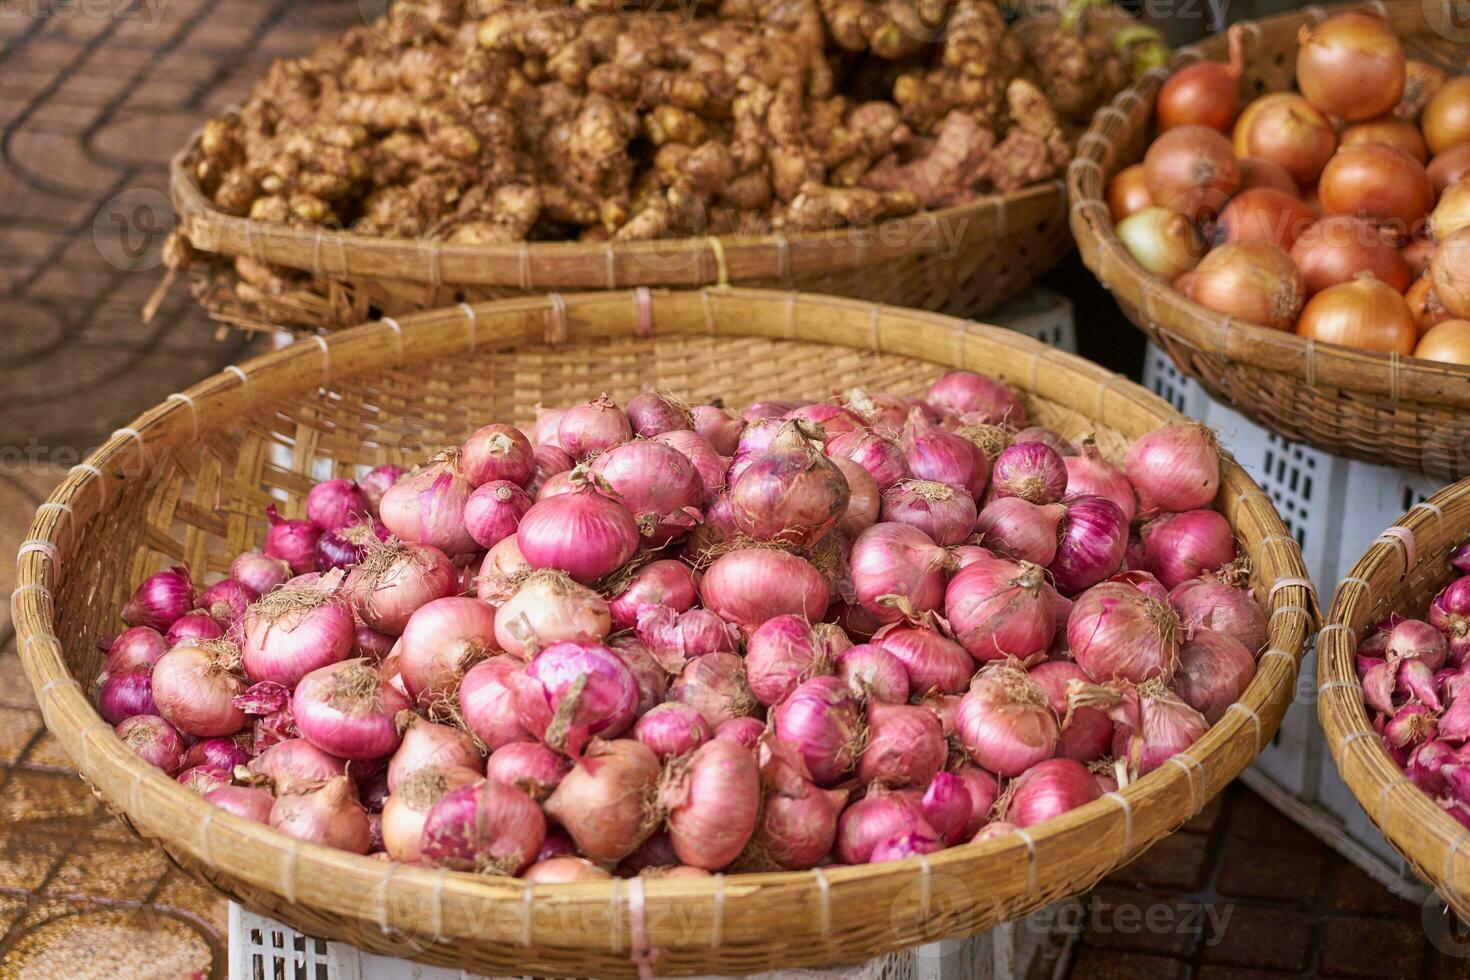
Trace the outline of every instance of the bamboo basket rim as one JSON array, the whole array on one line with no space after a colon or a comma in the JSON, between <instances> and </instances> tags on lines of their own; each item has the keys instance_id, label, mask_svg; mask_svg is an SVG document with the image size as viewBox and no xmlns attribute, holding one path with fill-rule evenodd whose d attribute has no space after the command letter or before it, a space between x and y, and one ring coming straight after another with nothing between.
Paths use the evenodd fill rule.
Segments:
<instances>
[{"instance_id":1,"label":"bamboo basket rim","mask_svg":"<svg viewBox=\"0 0 1470 980\"><path fill-rule=\"evenodd\" d=\"M299 226L225 214L202 191L189 168L200 141L202 128L171 161L169 187L182 234L200 252L230 255L337 279L371 275L438 287L445 284L512 287L528 292L561 288L614 290L640 286L667 287L725 286L763 278L786 283L793 275L860 266L886 257L931 250L939 254L946 227L964 231L975 220L991 223L991 237L1002 238L1009 230L1009 216L1055 199L1057 215L1067 208L1067 181L1060 176L1014 192L981 196L966 204L917 212L868 225L786 233L691 236L631 242L527 241L478 245L452 244L432 239L381 238L314 225Z\"/></svg>"},{"instance_id":2,"label":"bamboo basket rim","mask_svg":"<svg viewBox=\"0 0 1470 980\"><path fill-rule=\"evenodd\" d=\"M39 509L18 557L18 585L11 598L21 657L47 724L91 784L104 790L142 836L159 839L194 862L287 901L312 906L312 883L327 877L349 885L362 902L311 907L390 929L430 931L443 938L473 922L477 941L531 946L530 930L542 905L603 915L604 930L557 935L562 947L626 953L635 939L628 912L635 887L621 881L547 885L385 862L303 842L212 806L133 754L98 715L68 667L57 631L55 589L78 534L155 454L187 449L204 432L233 426L274 402L388 365L401 366L485 344L497 318L519 324L520 332L495 334L498 349L653 335L750 337L833 343L818 330L817 316L843 316L844 347L985 370L988 353L1029 358L1030 376L1012 383L1106 426L1109 415L1158 424L1182 418L1167 403L1119 375L1011 331L935 314L821 295L727 288L677 292L640 290L526 297L379 320L327 336L314 336L227 369L150 408L74 468ZM1254 678L1240 699L1192 748L1126 788L1028 830L907 860L789 872L728 874L700 880L650 879L637 886L642 941L652 947L768 943L771 925L752 920L758 908L802 909L782 930L804 938L827 939L842 914L915 887L926 900L916 919L895 920L889 950L963 933L1006 900L1038 902L1082 889L1058 876L1047 893L1049 857L1096 851L1081 875L1092 882L1189 820L1267 745L1292 697L1297 669L1317 618L1315 599L1298 547L1268 498L1232 458L1222 456L1222 484L1235 528L1253 532L1242 544L1267 595L1269 639ZM967 882L981 892L963 912L928 907L930 888L945 881ZM600 306L620 313L617 329L596 324ZM506 915L476 915L476 909L498 909ZM418 904L389 901L406 893Z\"/></svg>"},{"instance_id":3,"label":"bamboo basket rim","mask_svg":"<svg viewBox=\"0 0 1470 980\"><path fill-rule=\"evenodd\" d=\"M1422 565L1426 551L1437 560L1446 544L1457 544L1470 529L1470 481L1470 477L1445 487L1411 509L1377 537L1339 583L1318 638L1319 716L1333 757L1343 777L1373 822L1461 917L1470 922L1470 846L1470 830L1448 815L1411 781L1386 752L1368 716L1354 660L1360 634L1393 608L1385 608L1387 595L1374 595L1377 579L1399 584ZM1445 579L1455 577L1446 566Z\"/></svg>"},{"instance_id":4,"label":"bamboo basket rim","mask_svg":"<svg viewBox=\"0 0 1470 980\"><path fill-rule=\"evenodd\" d=\"M1310 387L1325 386L1389 397L1395 402L1423 402L1470 408L1470 367L1357 349L1300 338L1294 332L1274 330L1215 312L1188 299L1137 263L1117 237L1105 197L1107 178L1134 159L1118 159L1119 141L1150 125L1153 103L1163 82L1183 67L1202 60L1225 61L1227 34L1221 31L1196 44L1179 49L1167 65L1151 69L1099 110L1081 139L1067 175L1072 227L1085 263L1104 287L1135 309L1151 329L1182 340L1206 354L1293 377ZM1373 0L1366 2L1311 7L1239 24L1247 63L1264 34L1280 32L1294 36L1299 28L1317 24L1331 15L1351 11L1377 12L1398 31L1433 26L1434 19L1453 24L1458 0Z\"/></svg>"}]
</instances>

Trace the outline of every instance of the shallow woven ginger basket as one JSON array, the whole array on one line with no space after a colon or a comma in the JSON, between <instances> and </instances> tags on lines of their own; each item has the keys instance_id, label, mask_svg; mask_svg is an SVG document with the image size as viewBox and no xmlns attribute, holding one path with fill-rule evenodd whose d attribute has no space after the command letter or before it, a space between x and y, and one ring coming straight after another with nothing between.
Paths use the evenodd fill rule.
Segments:
<instances>
[{"instance_id":1,"label":"shallow woven ginger basket","mask_svg":"<svg viewBox=\"0 0 1470 980\"><path fill-rule=\"evenodd\" d=\"M1387 754L1370 723L1353 657L1361 636L1391 612L1422 620L1432 597L1458 575L1448 565L1449 554L1470 535L1470 480L1461 480L1420 503L1380 536L1338 585L1327 621L1318 638L1319 713L1330 749L1342 775L1368 815L1393 845L1466 923L1470 923L1470 830L1448 815L1412 783Z\"/></svg>"},{"instance_id":2,"label":"shallow woven ginger basket","mask_svg":"<svg viewBox=\"0 0 1470 980\"><path fill-rule=\"evenodd\" d=\"M784 234L697 237L637 242L521 242L498 245L453 245L438 241L376 238L323 228L264 222L222 213L202 192L191 173L199 136L172 162L171 191L182 237L205 259L245 257L308 275L282 294L268 294L241 282L227 261L200 262L193 290L209 314L224 324L247 330L331 331L383 315L397 316L451 305L559 291L728 285L804 290L969 316L987 312L1033 283L1070 251L1064 181L1053 180L1009 194L988 195L965 205L893 219L870 226Z\"/></svg>"},{"instance_id":3,"label":"shallow woven ginger basket","mask_svg":"<svg viewBox=\"0 0 1470 980\"><path fill-rule=\"evenodd\" d=\"M419 459L493 418L529 423L535 402L568 403L605 391L624 401L648 381L693 400L720 396L733 406L764 398L822 397L852 385L916 395L947 367L964 366L1003 377L1023 392L1033 418L1075 437L1092 431L1115 458L1128 440L1176 417L1165 403L1117 375L1012 332L936 315L818 296L728 289L666 294L641 291L528 298L378 322L296 344L210 378L146 413L77 468L41 508L21 556L14 607L22 658L51 729L105 801L142 836L157 839L180 866L246 905L309 933L384 953L491 974L634 975L633 948L657 947L656 970L670 974L730 974L867 959L895 949L980 931L1082 890L1188 820L1254 758L1272 736L1289 702L1314 613L1298 549L1266 497L1237 465L1226 460L1219 503L1252 563L1257 594L1270 605L1270 645L1244 698L1187 753L1123 791L1004 840L955 848L921 859L802 872L529 887L517 880L393 864L306 844L216 809L133 755L93 710L86 685L100 665L95 638L114 629L130 587L155 568L185 560L201 575L225 570L231 554L262 541L264 506L275 497L298 513L313 476L357 474L360 466ZM289 446L289 470L274 461Z\"/></svg>"},{"instance_id":4,"label":"shallow woven ginger basket","mask_svg":"<svg viewBox=\"0 0 1470 980\"><path fill-rule=\"evenodd\" d=\"M1470 475L1470 368L1321 344L1230 318L1190 301L1136 264L1118 239L1104 198L1107 180L1120 169L1141 160L1149 142L1155 96L1169 73L1197 60L1226 61L1227 37L1222 33L1177 53L1170 67L1153 70L1097 113L1068 172L1072 228L1084 262L1114 295L1124 312L1170 355L1177 367L1249 418L1288 439L1343 456L1453 478ZM1470 8L1463 0L1389 0L1375 3L1313 8L1239 25L1244 53L1243 99L1293 87L1298 31L1338 11L1361 9L1383 14L1404 41L1408 56L1436 64L1457 75L1470 63Z\"/></svg>"}]
</instances>

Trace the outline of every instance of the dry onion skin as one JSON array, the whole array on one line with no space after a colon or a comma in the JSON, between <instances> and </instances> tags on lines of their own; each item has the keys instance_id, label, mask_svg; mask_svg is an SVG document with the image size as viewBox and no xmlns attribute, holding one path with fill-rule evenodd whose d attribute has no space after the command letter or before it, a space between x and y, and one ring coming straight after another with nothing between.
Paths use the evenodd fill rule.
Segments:
<instances>
[{"instance_id":1,"label":"dry onion skin","mask_svg":"<svg viewBox=\"0 0 1470 980\"><path fill-rule=\"evenodd\" d=\"M1323 112L1350 121L1365 120L1388 113L1397 106L1403 94L1406 74L1406 57L1401 43L1383 17L1361 12L1346 12L1329 18L1313 28L1302 28L1296 66L1297 83L1306 99Z\"/></svg>"},{"instance_id":2,"label":"dry onion skin","mask_svg":"<svg viewBox=\"0 0 1470 980\"><path fill-rule=\"evenodd\" d=\"M1287 253L1273 245L1261 242L1241 242L1222 246L1209 253L1191 273L1187 291L1189 298L1215 311L1258 325L1280 330L1291 329L1303 307L1305 287L1301 274Z\"/></svg>"},{"instance_id":3,"label":"dry onion skin","mask_svg":"<svg viewBox=\"0 0 1470 980\"><path fill-rule=\"evenodd\" d=\"M1365 272L1350 282L1334 285L1316 294L1303 309L1296 328L1297 335L1313 340L1384 353L1412 354L1418 336L1407 302L1398 291Z\"/></svg>"}]
</instances>

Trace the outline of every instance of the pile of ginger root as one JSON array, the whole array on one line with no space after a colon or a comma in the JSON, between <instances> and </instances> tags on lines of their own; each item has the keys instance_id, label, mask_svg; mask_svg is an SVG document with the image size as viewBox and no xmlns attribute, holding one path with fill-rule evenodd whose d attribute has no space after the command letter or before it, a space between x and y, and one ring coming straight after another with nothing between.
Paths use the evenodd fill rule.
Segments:
<instances>
[{"instance_id":1,"label":"pile of ginger root","mask_svg":"<svg viewBox=\"0 0 1470 980\"><path fill-rule=\"evenodd\" d=\"M1057 178L1071 158L1070 142L1095 106L1127 82L1127 71L1108 47L1059 31L1011 31L996 0L725 0L673 10L631 7L626 0L397 0L384 19L326 40L305 57L275 62L238 113L208 123L190 165L203 192L225 213L290 224L337 227L372 236L471 244L555 240L626 241L697 235L807 231L861 225ZM243 259L236 267L247 281L272 273Z\"/></svg>"}]
</instances>

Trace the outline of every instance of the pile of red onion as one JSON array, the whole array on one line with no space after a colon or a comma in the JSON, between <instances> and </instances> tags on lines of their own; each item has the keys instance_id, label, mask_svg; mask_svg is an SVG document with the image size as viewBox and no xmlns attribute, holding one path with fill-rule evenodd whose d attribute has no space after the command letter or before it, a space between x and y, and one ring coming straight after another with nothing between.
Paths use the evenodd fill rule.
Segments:
<instances>
[{"instance_id":1,"label":"pile of red onion","mask_svg":"<svg viewBox=\"0 0 1470 980\"><path fill-rule=\"evenodd\" d=\"M1355 660L1368 712L1388 754L1404 770L1409 779L1454 818L1470 828L1470 716L1470 644L1470 545L1462 545L1451 557L1451 568L1460 575L1431 599L1424 619L1405 619L1395 613L1372 629L1357 647Z\"/></svg>"},{"instance_id":2,"label":"pile of red onion","mask_svg":"<svg viewBox=\"0 0 1470 980\"><path fill-rule=\"evenodd\" d=\"M692 875L899 859L1020 829L1096 799L1188 747L1245 689L1266 636L1262 610L1246 589L1231 527L1212 507L1219 483L1218 451L1209 431L1186 422L1148 433L1117 458L1029 422L1023 402L1001 382L959 370L941 377L921 399L853 391L825 403L762 401L739 414L646 390L621 407L608 397L540 413L530 430L493 422L409 472L388 466L314 486L297 518L270 509L262 550L237 556L225 577L203 589L183 566L151 575L127 604L98 681L97 707L135 752L221 807L305 840L396 860L554 882L643 873Z\"/></svg>"}]
</instances>

